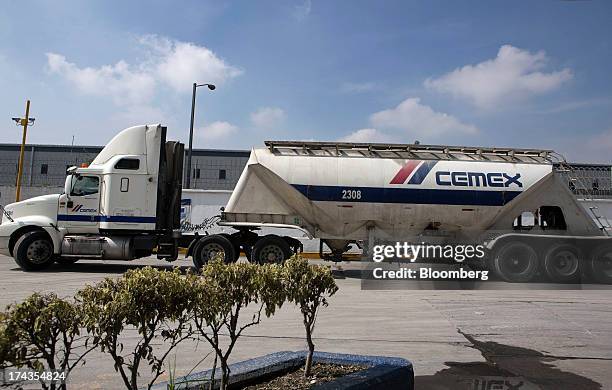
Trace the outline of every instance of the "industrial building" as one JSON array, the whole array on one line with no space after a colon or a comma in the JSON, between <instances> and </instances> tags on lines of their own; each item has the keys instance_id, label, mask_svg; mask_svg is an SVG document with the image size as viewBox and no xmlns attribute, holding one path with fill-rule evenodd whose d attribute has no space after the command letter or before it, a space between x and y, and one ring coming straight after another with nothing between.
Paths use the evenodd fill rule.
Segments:
<instances>
[{"instance_id":1,"label":"industrial building","mask_svg":"<svg viewBox=\"0 0 612 390\"><path fill-rule=\"evenodd\" d=\"M91 162L100 151L103 146L53 145L36 145L28 144L25 150L22 183L21 199L26 199L37 195L62 192L67 168ZM232 190L249 158L250 152L246 150L193 149L191 187L195 189L224 190ZM571 164L574 170L575 176L579 177L579 182L568 181L569 187L577 194L589 194L595 197L612 198L612 166L597 164ZM0 204L8 204L15 200L15 189L20 149L20 144L0 144Z\"/></svg>"},{"instance_id":2,"label":"industrial building","mask_svg":"<svg viewBox=\"0 0 612 390\"><path fill-rule=\"evenodd\" d=\"M103 146L37 145L28 144L25 150L23 166L21 198L26 199L38 195L61 192L64 185L67 168L91 162L101 150ZM199 189L232 190L248 160L250 152L243 150L223 150L193 149L191 187ZM0 204L15 202L15 189L20 149L19 144L0 144Z\"/></svg>"}]
</instances>

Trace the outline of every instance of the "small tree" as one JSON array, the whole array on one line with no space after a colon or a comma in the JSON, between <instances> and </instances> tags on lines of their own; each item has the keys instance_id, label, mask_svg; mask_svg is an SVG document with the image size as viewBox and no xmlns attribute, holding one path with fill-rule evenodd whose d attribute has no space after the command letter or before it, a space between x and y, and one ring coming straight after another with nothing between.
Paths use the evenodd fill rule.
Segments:
<instances>
[{"instance_id":1,"label":"small tree","mask_svg":"<svg viewBox=\"0 0 612 390\"><path fill-rule=\"evenodd\" d=\"M303 322L305 329L308 348L308 353L306 359L304 374L307 378L311 374L312 360L315 346L312 340L318 309L328 305L327 298L333 295L338 289L334 279L329 268L321 266L309 265L308 261L296 255L285 262L283 269L283 279L287 296L287 300L294 303L299 307L303 317Z\"/></svg>"},{"instance_id":2,"label":"small tree","mask_svg":"<svg viewBox=\"0 0 612 390\"><path fill-rule=\"evenodd\" d=\"M7 312L0 316L0 356L4 366L25 367L35 371L57 370L65 373L67 378L70 372L80 363L84 363L83 357L96 347L88 344L85 337L80 336L80 329L82 325L82 318L79 306L59 298L53 293L43 295L35 292L23 302L9 307ZM44 389L66 389L66 381L61 384L40 382Z\"/></svg>"},{"instance_id":3,"label":"small tree","mask_svg":"<svg viewBox=\"0 0 612 390\"><path fill-rule=\"evenodd\" d=\"M156 379L164 372L163 363L167 356L178 344L193 335L190 322L193 302L189 281L195 277L182 275L178 269L171 271L162 271L149 267L129 271L120 279L116 280L108 278L94 286L89 286L78 292L77 297L82 303L85 325L103 351L108 353L114 361L114 369L119 372L126 388L138 390L139 369L143 363L150 367L153 376L146 387L151 388ZM135 347L125 355L124 350L123 334L126 329L136 329L140 337ZM161 351L152 347L156 336L164 341Z\"/></svg>"},{"instance_id":4,"label":"small tree","mask_svg":"<svg viewBox=\"0 0 612 390\"><path fill-rule=\"evenodd\" d=\"M214 350L221 366L221 379L220 388L224 390L228 387L230 371L228 361L237 341L242 334L244 330L260 322L262 310L266 316L271 316L284 301L284 296L281 279L281 268L277 265L271 265L261 266L249 263L238 263L226 264L219 259L215 259L203 267L202 274L197 290L197 303L194 307L194 320L195 326L201 336L208 341ZM246 307L255 305L257 308L250 320L243 323L239 321L241 313ZM226 346L220 341L221 331L226 331L229 338Z\"/></svg>"}]
</instances>

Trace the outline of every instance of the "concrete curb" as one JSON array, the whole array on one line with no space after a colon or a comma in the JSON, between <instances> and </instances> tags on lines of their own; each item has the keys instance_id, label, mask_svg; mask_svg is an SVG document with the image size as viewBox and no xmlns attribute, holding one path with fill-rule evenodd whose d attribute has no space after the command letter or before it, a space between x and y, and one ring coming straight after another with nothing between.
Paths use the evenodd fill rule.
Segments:
<instances>
[{"instance_id":1,"label":"concrete curb","mask_svg":"<svg viewBox=\"0 0 612 390\"><path fill-rule=\"evenodd\" d=\"M345 376L333 381L313 386L313 389L324 390L338 389L347 390L375 389L388 390L398 389L409 390L414 390L414 375L412 363L406 359L391 357L315 352L313 357L314 363L347 364L355 364L367 366L368 368ZM232 364L230 366L231 373L230 380L231 387L239 387L252 382L259 378L273 377L283 372L298 368L304 364L306 351L282 351ZM208 381L212 370L208 370L175 379L175 389L197 389ZM169 388L167 381L155 385L153 389L161 390ZM217 367L216 378L220 378L220 369Z\"/></svg>"}]
</instances>

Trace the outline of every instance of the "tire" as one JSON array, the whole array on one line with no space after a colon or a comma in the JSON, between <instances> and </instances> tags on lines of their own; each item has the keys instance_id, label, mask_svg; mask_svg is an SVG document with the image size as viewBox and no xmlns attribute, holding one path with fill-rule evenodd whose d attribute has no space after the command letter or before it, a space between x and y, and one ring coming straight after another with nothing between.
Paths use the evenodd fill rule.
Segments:
<instances>
[{"instance_id":1,"label":"tire","mask_svg":"<svg viewBox=\"0 0 612 390\"><path fill-rule=\"evenodd\" d=\"M53 243L46 232L36 231L26 233L19 238L16 243L13 252L16 263L25 271L37 271L45 269L54 263Z\"/></svg>"},{"instance_id":2,"label":"tire","mask_svg":"<svg viewBox=\"0 0 612 390\"><path fill-rule=\"evenodd\" d=\"M78 261L80 259L76 258L59 257L55 258L55 262L59 265L64 266L68 266L72 265Z\"/></svg>"},{"instance_id":3,"label":"tire","mask_svg":"<svg viewBox=\"0 0 612 390\"><path fill-rule=\"evenodd\" d=\"M273 263L281 264L292 255L292 251L286 241L275 235L266 235L256 242L252 249L250 261L260 264Z\"/></svg>"},{"instance_id":4,"label":"tire","mask_svg":"<svg viewBox=\"0 0 612 390\"><path fill-rule=\"evenodd\" d=\"M234 261L235 254L234 247L230 240L224 236L220 235L210 235L202 238L196 243L196 247L194 249L193 261L196 268L200 269L211 260L213 260L218 254L223 253L224 261L226 264Z\"/></svg>"},{"instance_id":5,"label":"tire","mask_svg":"<svg viewBox=\"0 0 612 390\"><path fill-rule=\"evenodd\" d=\"M555 244L548 250L544 259L544 269L549 279L554 282L559 283L565 283L574 282L580 279L581 273L581 265L583 257L582 253L578 248L573 245L567 244Z\"/></svg>"},{"instance_id":6,"label":"tire","mask_svg":"<svg viewBox=\"0 0 612 390\"><path fill-rule=\"evenodd\" d=\"M519 283L528 282L534 279L538 272L539 264L537 253L531 246L523 242L516 241L503 244L495 253L492 263L494 271L504 280L508 282Z\"/></svg>"},{"instance_id":7,"label":"tire","mask_svg":"<svg viewBox=\"0 0 612 390\"><path fill-rule=\"evenodd\" d=\"M234 249L234 257L233 262L237 261L239 259L241 250L240 245L232 236L232 235L226 233L222 233L218 235L220 235L226 238L231 242Z\"/></svg>"},{"instance_id":8,"label":"tire","mask_svg":"<svg viewBox=\"0 0 612 390\"><path fill-rule=\"evenodd\" d=\"M612 284L612 245L607 245L597 249L596 249L590 257L588 262L589 264L589 272L591 277L597 282L605 284Z\"/></svg>"}]
</instances>

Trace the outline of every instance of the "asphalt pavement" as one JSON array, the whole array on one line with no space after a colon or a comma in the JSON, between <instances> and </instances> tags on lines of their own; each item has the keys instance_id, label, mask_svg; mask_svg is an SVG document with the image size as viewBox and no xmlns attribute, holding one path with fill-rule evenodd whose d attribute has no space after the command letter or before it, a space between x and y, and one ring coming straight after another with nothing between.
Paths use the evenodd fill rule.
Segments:
<instances>
[{"instance_id":1,"label":"asphalt pavement","mask_svg":"<svg viewBox=\"0 0 612 390\"><path fill-rule=\"evenodd\" d=\"M478 389L484 383L494 389L612 389L612 290L582 286L567 290L535 285L527 287L511 285L509 289L465 290L363 290L360 278L360 263L345 263L336 272L339 290L318 317L315 333L316 349L322 351L403 357L413 362L417 389ZM191 267L189 260L179 260L171 264L152 258L130 262L110 261L81 261L69 267L54 266L43 272L26 273L19 269L11 258L0 256L0 308L21 300L33 292L54 292L63 297L69 297L85 285L95 283L106 277L119 277L130 268L151 265L170 268L174 266ZM236 361L278 351L304 349L305 343L300 314L293 305L287 304L270 319L264 319L260 325L250 328L238 342L231 360ZM121 380L114 370L111 359L98 351L88 356L85 366L75 369L69 382L71 388L103 389L122 388ZM178 375L211 367L213 357L207 343L182 344L169 359ZM132 335L125 340L128 348L137 338ZM143 386L150 374L143 371L141 375Z\"/></svg>"}]
</instances>

